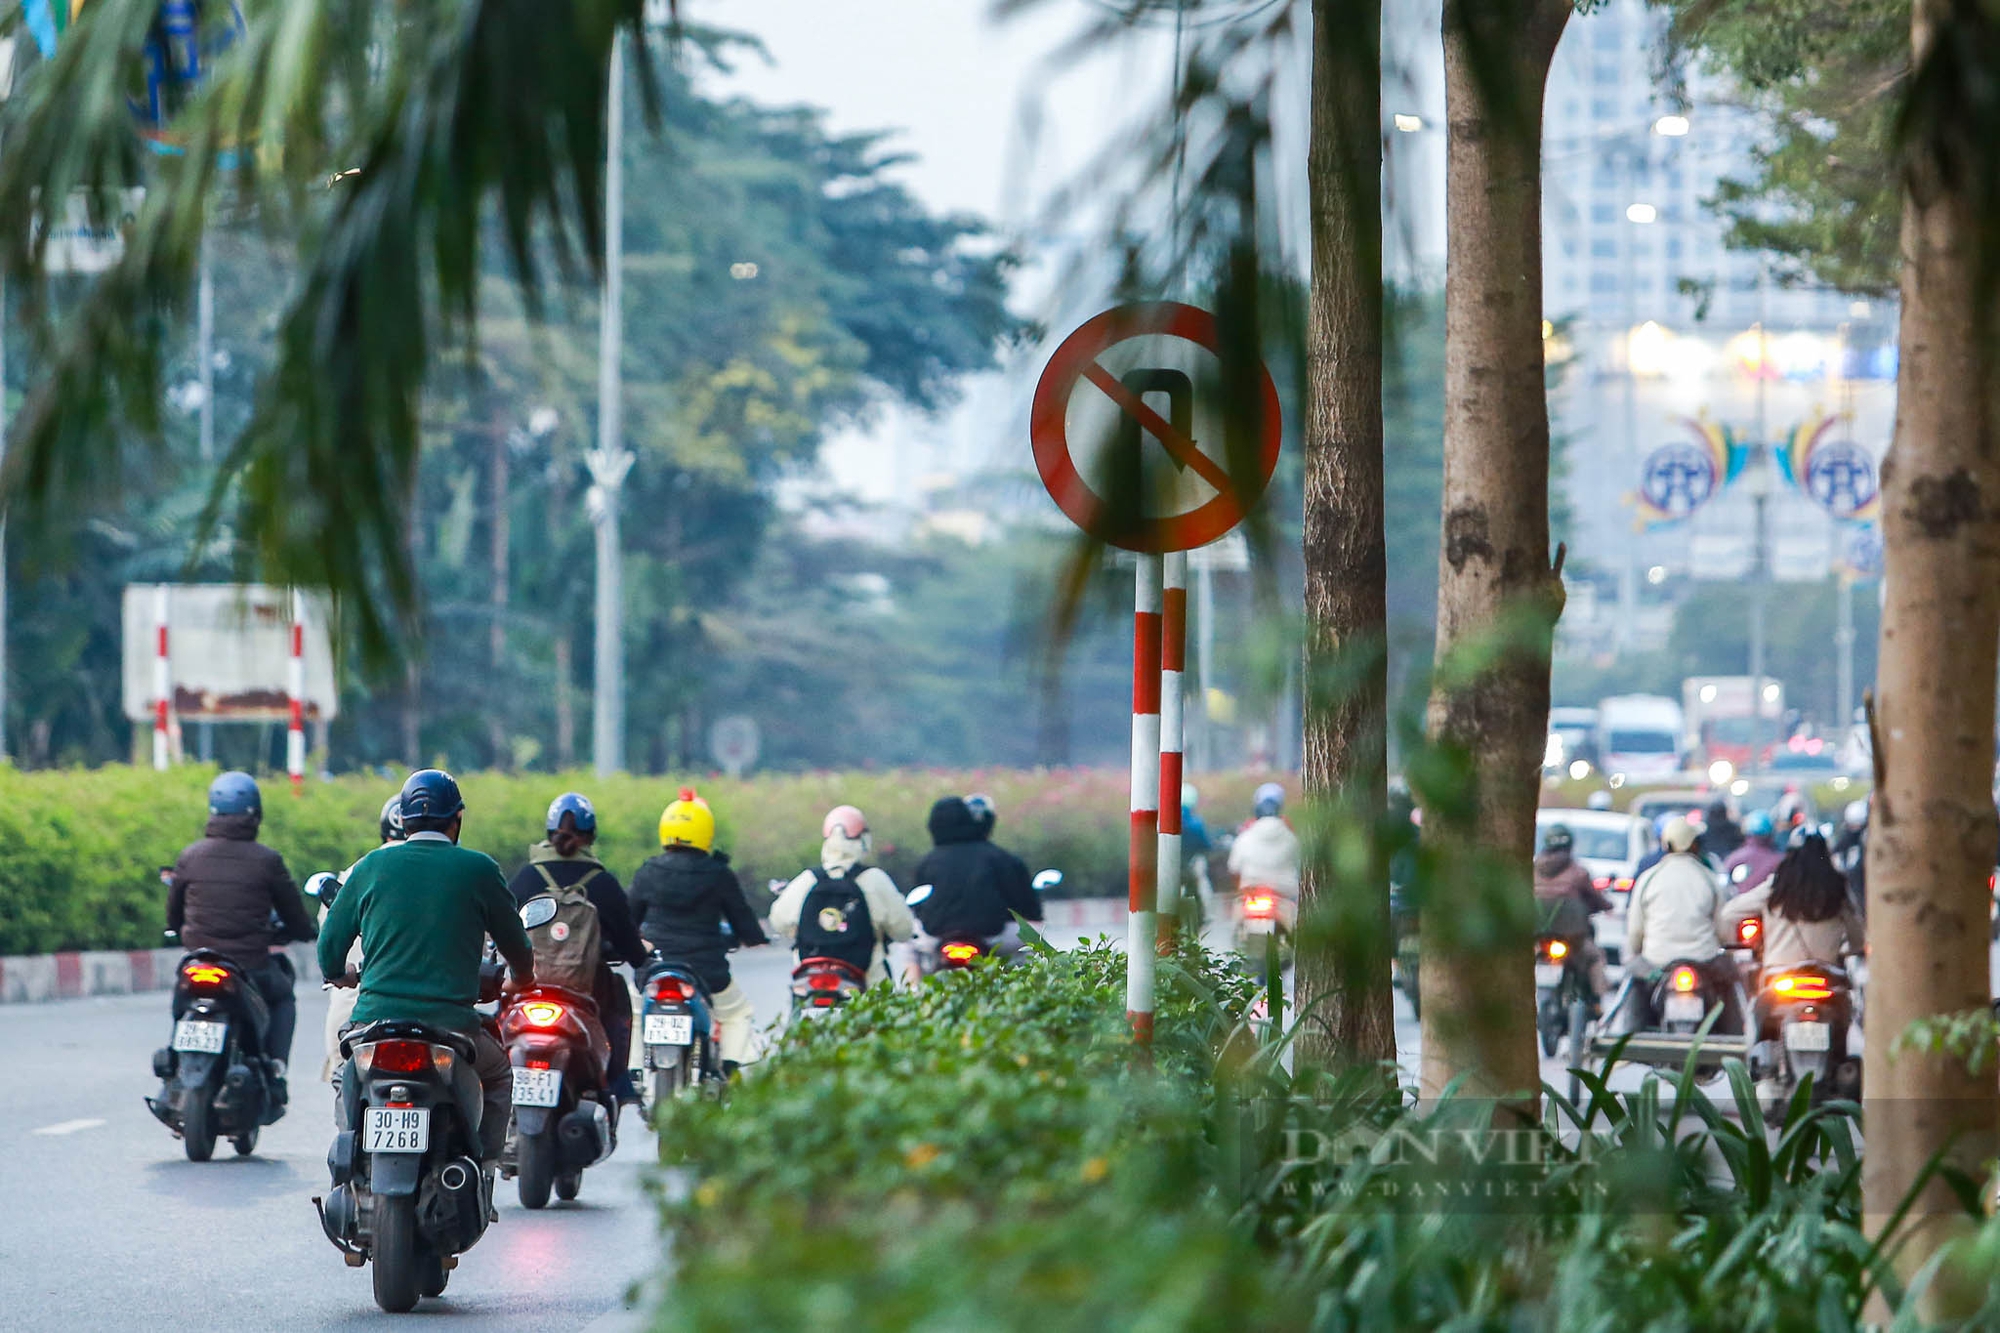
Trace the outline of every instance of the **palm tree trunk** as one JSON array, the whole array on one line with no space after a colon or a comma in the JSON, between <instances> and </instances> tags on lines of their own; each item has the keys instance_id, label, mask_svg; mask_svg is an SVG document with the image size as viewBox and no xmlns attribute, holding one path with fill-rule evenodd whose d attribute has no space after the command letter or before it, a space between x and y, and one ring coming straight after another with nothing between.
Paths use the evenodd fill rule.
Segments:
<instances>
[{"instance_id":1,"label":"palm tree trunk","mask_svg":"<svg viewBox=\"0 0 2000 1333\"><path fill-rule=\"evenodd\" d=\"M1379 821L1386 798L1386 578L1382 410L1383 296L1381 260L1380 0L1314 0L1310 155L1312 265L1308 320L1304 503L1306 651L1303 775L1310 808L1305 834L1296 978L1302 1059L1322 1067L1393 1061L1396 1055L1389 964L1392 946L1385 859L1376 854L1361 877L1342 882L1335 871L1336 820Z\"/></svg>"},{"instance_id":2,"label":"palm tree trunk","mask_svg":"<svg viewBox=\"0 0 2000 1333\"><path fill-rule=\"evenodd\" d=\"M1567 0L1446 0L1443 21L1448 125L1446 337L1443 511L1438 617L1439 680L1429 706L1433 739L1466 758L1469 801L1426 799L1425 834L1468 868L1490 865L1497 873L1456 873L1427 886L1422 908L1422 1093L1434 1097L1462 1073L1475 1095L1520 1096L1539 1090L1530 968L1533 915L1527 868L1547 719L1552 629L1561 605L1560 569L1551 567L1548 528L1549 435L1541 332L1540 127L1546 73L1571 8Z\"/></svg>"},{"instance_id":3,"label":"palm tree trunk","mask_svg":"<svg viewBox=\"0 0 2000 1333\"><path fill-rule=\"evenodd\" d=\"M1947 178L1919 155L1906 179L1902 239L1900 354L1895 434L1882 470L1885 588L1873 726L1876 785L1866 879L1871 950L1864 1068L1867 1140L1862 1189L1871 1231L1883 1226L1936 1153L1980 1179L1995 1149L1996 1091L1993 1074L1972 1075L1959 1057L1895 1050L1896 1040L1915 1019L1982 1008L1988 1001L1987 879L1995 859L1996 827L1992 792L1996 657L2000 636L2000 459L1994 424L1995 330L1980 251L1981 223L1964 176ZM1915 1209L1915 1235L1900 1257L1907 1271L1927 1259L1952 1226L1956 1206L1934 1180ZM1946 18L1947 0L1919 0L1912 34L1919 62Z\"/></svg>"}]
</instances>

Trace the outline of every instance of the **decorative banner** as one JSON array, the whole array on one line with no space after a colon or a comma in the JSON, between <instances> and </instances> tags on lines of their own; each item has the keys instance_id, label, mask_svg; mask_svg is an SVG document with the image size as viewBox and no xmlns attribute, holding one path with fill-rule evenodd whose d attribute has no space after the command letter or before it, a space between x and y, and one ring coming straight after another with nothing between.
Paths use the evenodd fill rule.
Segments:
<instances>
[{"instance_id":1,"label":"decorative banner","mask_svg":"<svg viewBox=\"0 0 2000 1333\"><path fill-rule=\"evenodd\" d=\"M235 0L162 0L144 46L145 76L143 91L127 99L142 138L157 154L179 156L186 146L167 129L181 108L194 96L218 60L246 36L246 23Z\"/></svg>"},{"instance_id":2,"label":"decorative banner","mask_svg":"<svg viewBox=\"0 0 2000 1333\"><path fill-rule=\"evenodd\" d=\"M87 0L22 0L25 25L43 59L53 58L61 36L83 7Z\"/></svg>"},{"instance_id":3,"label":"decorative banner","mask_svg":"<svg viewBox=\"0 0 2000 1333\"><path fill-rule=\"evenodd\" d=\"M1833 429L1841 418L1814 413L1773 450L1775 462L1784 478L1840 521L1869 522L1879 514L1880 500L1874 459L1868 451L1849 439L1833 438Z\"/></svg>"},{"instance_id":4,"label":"decorative banner","mask_svg":"<svg viewBox=\"0 0 2000 1333\"><path fill-rule=\"evenodd\" d=\"M1727 427L1703 417L1680 419L1694 436L1694 442L1675 442L1660 447L1648 455L1643 465L1639 490L1628 498L1635 511L1635 530L1646 531L1687 519L1737 477L1747 462L1748 448L1734 439Z\"/></svg>"},{"instance_id":5,"label":"decorative banner","mask_svg":"<svg viewBox=\"0 0 2000 1333\"><path fill-rule=\"evenodd\" d=\"M1873 522L1848 524L1844 531L1841 551L1836 572L1850 579L1861 580L1879 578L1883 572L1883 541L1880 526Z\"/></svg>"}]
</instances>

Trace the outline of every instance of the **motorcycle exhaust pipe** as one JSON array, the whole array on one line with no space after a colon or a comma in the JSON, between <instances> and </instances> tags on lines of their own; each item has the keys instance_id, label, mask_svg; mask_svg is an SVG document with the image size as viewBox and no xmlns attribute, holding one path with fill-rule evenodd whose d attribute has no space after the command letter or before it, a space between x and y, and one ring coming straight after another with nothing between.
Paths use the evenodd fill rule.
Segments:
<instances>
[{"instance_id":1,"label":"motorcycle exhaust pipe","mask_svg":"<svg viewBox=\"0 0 2000 1333\"><path fill-rule=\"evenodd\" d=\"M462 1160L452 1160L439 1173L439 1183L443 1189L455 1193L467 1188L473 1181L473 1173Z\"/></svg>"}]
</instances>

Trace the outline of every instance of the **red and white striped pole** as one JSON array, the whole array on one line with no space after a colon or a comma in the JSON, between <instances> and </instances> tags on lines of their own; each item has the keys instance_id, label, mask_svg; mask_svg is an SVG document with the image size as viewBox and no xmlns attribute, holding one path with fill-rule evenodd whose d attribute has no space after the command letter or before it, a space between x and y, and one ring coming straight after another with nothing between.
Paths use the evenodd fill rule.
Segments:
<instances>
[{"instance_id":1,"label":"red and white striped pole","mask_svg":"<svg viewBox=\"0 0 2000 1333\"><path fill-rule=\"evenodd\" d=\"M1128 867L1128 1018L1137 1041L1150 1044L1153 1028L1157 934L1157 865L1160 800L1160 700L1162 633L1162 561L1158 555L1142 554L1138 557L1135 584L1134 653L1130 839Z\"/></svg>"},{"instance_id":2,"label":"red and white striped pole","mask_svg":"<svg viewBox=\"0 0 2000 1333\"><path fill-rule=\"evenodd\" d=\"M1163 586L1160 661L1159 793L1157 852L1157 901L1161 913L1157 945L1162 952L1170 952L1177 928L1181 875L1181 793L1183 761L1183 677L1185 654L1187 597L1187 554L1178 550L1162 556Z\"/></svg>"},{"instance_id":3,"label":"red and white striped pole","mask_svg":"<svg viewBox=\"0 0 2000 1333\"><path fill-rule=\"evenodd\" d=\"M301 593L294 589L291 595L292 624L290 629L288 675L289 713L287 744L287 768L294 794L302 793L305 770L306 746L303 711L305 690L303 649L304 601Z\"/></svg>"},{"instance_id":4,"label":"red and white striped pole","mask_svg":"<svg viewBox=\"0 0 2000 1333\"><path fill-rule=\"evenodd\" d=\"M154 698L154 722L152 744L153 767L158 771L167 770L170 760L169 725L172 694L169 647L169 587L161 583L154 588L154 616L156 632L156 646L153 675Z\"/></svg>"}]
</instances>

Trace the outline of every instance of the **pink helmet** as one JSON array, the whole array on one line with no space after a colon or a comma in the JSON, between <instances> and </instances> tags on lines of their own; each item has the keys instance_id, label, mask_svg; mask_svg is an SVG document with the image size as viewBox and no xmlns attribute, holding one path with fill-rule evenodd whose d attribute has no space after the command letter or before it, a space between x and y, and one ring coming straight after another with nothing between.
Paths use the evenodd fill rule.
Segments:
<instances>
[{"instance_id":1,"label":"pink helmet","mask_svg":"<svg viewBox=\"0 0 2000 1333\"><path fill-rule=\"evenodd\" d=\"M823 838L838 835L851 841L859 839L868 832L868 825L865 817L859 809L851 805L843 805L830 810L823 820L822 831Z\"/></svg>"}]
</instances>

